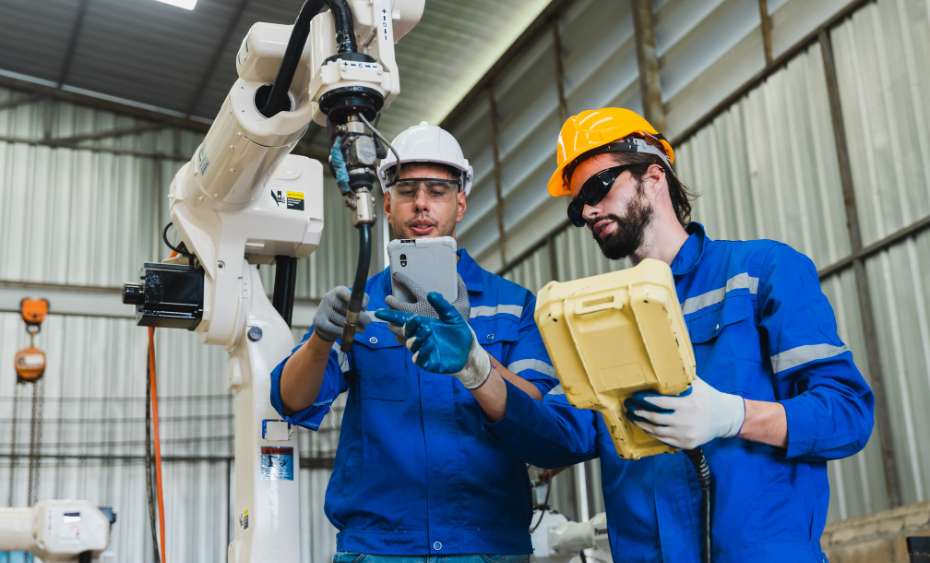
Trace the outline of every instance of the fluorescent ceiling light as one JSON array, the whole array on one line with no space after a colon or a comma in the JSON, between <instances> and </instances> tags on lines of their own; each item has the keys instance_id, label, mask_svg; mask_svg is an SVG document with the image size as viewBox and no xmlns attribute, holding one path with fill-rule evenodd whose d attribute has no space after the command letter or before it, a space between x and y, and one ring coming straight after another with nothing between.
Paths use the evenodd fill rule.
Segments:
<instances>
[{"instance_id":1,"label":"fluorescent ceiling light","mask_svg":"<svg viewBox=\"0 0 930 563\"><path fill-rule=\"evenodd\" d=\"M155 1L192 11L195 7L198 0L157 0Z\"/></svg>"}]
</instances>

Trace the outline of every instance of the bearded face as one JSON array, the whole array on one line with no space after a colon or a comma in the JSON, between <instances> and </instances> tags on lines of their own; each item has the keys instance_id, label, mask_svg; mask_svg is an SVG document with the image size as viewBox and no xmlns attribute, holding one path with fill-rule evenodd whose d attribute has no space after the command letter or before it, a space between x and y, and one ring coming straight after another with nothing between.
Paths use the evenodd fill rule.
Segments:
<instances>
[{"instance_id":1,"label":"bearded face","mask_svg":"<svg viewBox=\"0 0 930 563\"><path fill-rule=\"evenodd\" d=\"M643 243L645 230L653 217L653 208L646 198L641 181L637 181L635 194L629 201L623 214L619 215L611 213L588 222L593 237L600 247L603 253L608 259L617 260L631 256Z\"/></svg>"}]
</instances>

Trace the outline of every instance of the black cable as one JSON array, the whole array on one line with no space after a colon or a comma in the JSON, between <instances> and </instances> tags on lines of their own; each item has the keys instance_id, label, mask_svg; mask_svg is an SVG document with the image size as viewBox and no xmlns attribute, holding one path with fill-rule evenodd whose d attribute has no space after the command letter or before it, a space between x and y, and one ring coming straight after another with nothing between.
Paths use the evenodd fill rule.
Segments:
<instances>
[{"instance_id":1,"label":"black cable","mask_svg":"<svg viewBox=\"0 0 930 563\"><path fill-rule=\"evenodd\" d=\"M192 258L193 256L190 252L189 253L182 242L177 246L172 245L168 239L167 233L171 226L173 226L173 222L168 222L165 226L162 233L162 239L166 246L170 249L176 252L177 254Z\"/></svg>"},{"instance_id":2,"label":"black cable","mask_svg":"<svg viewBox=\"0 0 930 563\"><path fill-rule=\"evenodd\" d=\"M280 66L269 93L260 110L263 115L270 118L280 112L291 109L288 94L310 31L310 22L322 9L325 1L333 13L337 37L337 43L340 54L357 52L351 13L345 0L306 0L302 6L294 25Z\"/></svg>"},{"instance_id":3,"label":"black cable","mask_svg":"<svg viewBox=\"0 0 930 563\"><path fill-rule=\"evenodd\" d=\"M541 524L544 517L549 508L549 503L551 491L551 479L546 484L546 495L543 502L542 506L538 507L540 511L540 515L535 525L532 525L529 531L532 535Z\"/></svg>"},{"instance_id":4,"label":"black cable","mask_svg":"<svg viewBox=\"0 0 930 563\"><path fill-rule=\"evenodd\" d=\"M352 15L347 2L344 0L325 0L333 14L335 27L337 35L337 46L339 54L357 53L357 49L354 31L354 24Z\"/></svg>"},{"instance_id":5,"label":"black cable","mask_svg":"<svg viewBox=\"0 0 930 563\"><path fill-rule=\"evenodd\" d=\"M712 521L712 477L710 468L707 460L703 452L699 447L695 449L685 450L685 453L694 466L695 470L697 474L702 492L702 508L701 512L702 530L702 561L705 563L711 563L712 553L712 543L711 539Z\"/></svg>"},{"instance_id":6,"label":"black cable","mask_svg":"<svg viewBox=\"0 0 930 563\"><path fill-rule=\"evenodd\" d=\"M348 312L358 314L361 310L364 297L364 292L371 260L371 224L363 223L357 226L359 233L359 248L357 266L349 303ZM344 330L341 347L344 352L350 350L354 339L355 327L347 324Z\"/></svg>"},{"instance_id":7,"label":"black cable","mask_svg":"<svg viewBox=\"0 0 930 563\"><path fill-rule=\"evenodd\" d=\"M288 97L288 92L310 31L310 22L323 7L323 0L305 0L296 19L279 69L268 96L260 110L265 117L272 117L281 111L289 109L290 103Z\"/></svg>"},{"instance_id":8,"label":"black cable","mask_svg":"<svg viewBox=\"0 0 930 563\"><path fill-rule=\"evenodd\" d=\"M283 255L276 256L275 276L272 302L274 307L286 322L289 327L291 326L296 282L297 262L297 258Z\"/></svg>"}]
</instances>

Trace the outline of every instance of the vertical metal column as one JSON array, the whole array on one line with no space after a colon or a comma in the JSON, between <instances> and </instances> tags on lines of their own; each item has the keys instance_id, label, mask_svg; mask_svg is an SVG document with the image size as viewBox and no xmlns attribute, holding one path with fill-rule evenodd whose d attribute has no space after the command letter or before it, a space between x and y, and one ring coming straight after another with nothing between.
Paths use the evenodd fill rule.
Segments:
<instances>
[{"instance_id":1,"label":"vertical metal column","mask_svg":"<svg viewBox=\"0 0 930 563\"><path fill-rule=\"evenodd\" d=\"M766 66L772 65L774 59L773 55L772 36L772 22L768 11L767 0L759 0L760 27L763 41L763 47Z\"/></svg>"},{"instance_id":2,"label":"vertical metal column","mask_svg":"<svg viewBox=\"0 0 930 563\"><path fill-rule=\"evenodd\" d=\"M486 89L489 102L489 110L490 114L494 180L496 201L496 207L495 207L499 239L498 244L502 265L507 264L506 239L504 225L504 202L502 192L502 178L500 158L499 135L499 118L493 88L493 83Z\"/></svg>"},{"instance_id":3,"label":"vertical metal column","mask_svg":"<svg viewBox=\"0 0 930 563\"><path fill-rule=\"evenodd\" d=\"M551 26L553 37L553 45L555 68L555 79L557 90L559 118L564 121L568 117L569 113L567 98L565 92L565 77L564 62L562 57L563 53L559 23L558 19L553 19ZM555 244L556 234L552 233L547 239L546 245L548 252L550 280L560 280L560 275Z\"/></svg>"},{"instance_id":4,"label":"vertical metal column","mask_svg":"<svg viewBox=\"0 0 930 563\"><path fill-rule=\"evenodd\" d=\"M820 29L819 40L822 56L844 202L847 229L850 238L857 298L862 322L864 342L868 359L868 370L876 403L876 421L878 426L887 494L891 508L901 506L901 492L896 466L889 412L890 405L884 387L884 375L878 345L876 325L869 281L861 253L863 246L849 153L831 37L827 29Z\"/></svg>"},{"instance_id":5,"label":"vertical metal column","mask_svg":"<svg viewBox=\"0 0 930 563\"><path fill-rule=\"evenodd\" d=\"M559 116L563 120L568 117L568 107L564 84L564 64L562 58L562 45L558 19L551 22L551 27L553 38L553 45L555 68L555 79L557 91Z\"/></svg>"},{"instance_id":6,"label":"vertical metal column","mask_svg":"<svg viewBox=\"0 0 930 563\"><path fill-rule=\"evenodd\" d=\"M664 131L666 127L666 115L661 93L660 70L657 54L651 0L633 0L633 14L636 50L639 73L639 81L645 117L649 120L658 131Z\"/></svg>"}]
</instances>

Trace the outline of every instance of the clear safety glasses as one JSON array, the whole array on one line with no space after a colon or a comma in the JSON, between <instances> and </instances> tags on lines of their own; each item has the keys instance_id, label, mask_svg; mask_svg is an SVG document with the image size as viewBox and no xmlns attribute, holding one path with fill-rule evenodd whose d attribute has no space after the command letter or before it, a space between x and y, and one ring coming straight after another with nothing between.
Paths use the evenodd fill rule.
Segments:
<instances>
[{"instance_id":1,"label":"clear safety glasses","mask_svg":"<svg viewBox=\"0 0 930 563\"><path fill-rule=\"evenodd\" d=\"M396 181L391 187L391 196L394 201L401 202L413 202L417 197L418 193L422 188L430 200L437 201L443 201L449 199L453 194L458 192L461 186L460 180L454 180L427 178L404 178Z\"/></svg>"}]
</instances>

